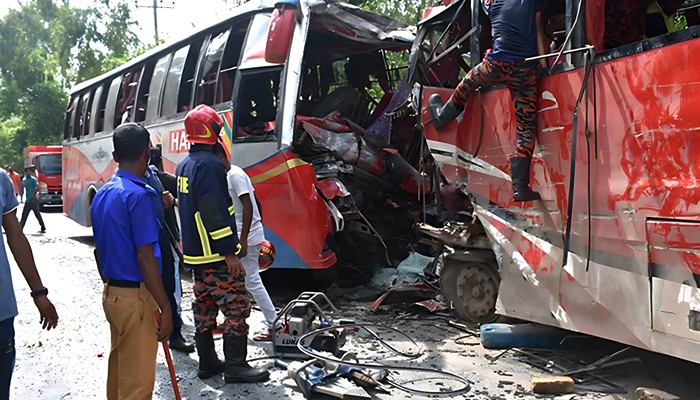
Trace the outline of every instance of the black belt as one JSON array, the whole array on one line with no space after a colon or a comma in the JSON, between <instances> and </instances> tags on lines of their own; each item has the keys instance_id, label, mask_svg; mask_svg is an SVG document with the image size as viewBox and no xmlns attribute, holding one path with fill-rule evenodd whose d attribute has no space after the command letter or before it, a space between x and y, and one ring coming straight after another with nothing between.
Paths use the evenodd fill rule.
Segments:
<instances>
[{"instance_id":1,"label":"black belt","mask_svg":"<svg viewBox=\"0 0 700 400\"><path fill-rule=\"evenodd\" d=\"M112 279L110 278L107 283L110 287L111 286L122 288L139 288L141 283L142 282L123 280Z\"/></svg>"}]
</instances>

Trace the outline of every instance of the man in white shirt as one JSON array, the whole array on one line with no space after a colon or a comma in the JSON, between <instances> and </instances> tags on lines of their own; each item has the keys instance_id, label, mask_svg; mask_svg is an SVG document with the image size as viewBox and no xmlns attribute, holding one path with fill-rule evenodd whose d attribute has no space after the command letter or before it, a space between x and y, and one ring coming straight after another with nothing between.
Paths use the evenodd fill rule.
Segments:
<instances>
[{"instance_id":1,"label":"man in white shirt","mask_svg":"<svg viewBox=\"0 0 700 400\"><path fill-rule=\"evenodd\" d=\"M231 164L228 153L220 142L214 146L214 152L222 163L227 172L227 181L229 193L233 202L234 209L240 245L245 255L241 260L246 273L245 280L246 288L262 311L269 331L256 336L253 340L262 341L271 341L272 326L277 316L275 308L262 282L259 272L260 245L265 239L260 213L255 197L253 185L249 177L240 167Z\"/></svg>"}]
</instances>

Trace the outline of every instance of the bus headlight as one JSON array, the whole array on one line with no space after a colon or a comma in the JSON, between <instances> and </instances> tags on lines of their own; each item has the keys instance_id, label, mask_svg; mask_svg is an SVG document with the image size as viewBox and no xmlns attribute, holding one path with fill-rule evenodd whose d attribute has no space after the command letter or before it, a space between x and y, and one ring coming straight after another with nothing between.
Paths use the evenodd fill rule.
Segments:
<instances>
[{"instance_id":1,"label":"bus headlight","mask_svg":"<svg viewBox=\"0 0 700 400\"><path fill-rule=\"evenodd\" d=\"M40 194L44 194L48 193L48 188L46 183L42 182L40 182L39 185L39 192Z\"/></svg>"}]
</instances>

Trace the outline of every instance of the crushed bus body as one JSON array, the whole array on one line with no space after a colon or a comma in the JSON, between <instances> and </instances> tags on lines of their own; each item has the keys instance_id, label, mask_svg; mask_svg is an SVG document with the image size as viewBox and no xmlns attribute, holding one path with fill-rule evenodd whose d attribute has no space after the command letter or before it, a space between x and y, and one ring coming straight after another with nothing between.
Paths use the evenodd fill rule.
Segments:
<instances>
[{"instance_id":1,"label":"crushed bus body","mask_svg":"<svg viewBox=\"0 0 700 400\"><path fill-rule=\"evenodd\" d=\"M342 3L319 1L291 1L282 6L272 1L252 1L237 8L230 17L184 39L158 47L116 69L71 89L64 134L65 156L65 214L83 225L90 225L88 208L95 193L113 174L111 131L122 122L141 122L152 133L152 143L162 149L165 170L172 173L189 149L182 124L187 111L199 104L210 104L223 116L227 144L231 149L232 162L244 168L252 181L263 210L265 235L275 246L278 255L272 268L325 269L360 253L359 265L368 270L403 260L419 207L416 194L427 187L417 170L420 145L419 135L414 135L415 114L404 114L409 86L399 86L414 36L403 23ZM354 136L366 131L365 139Z\"/></svg>"},{"instance_id":2,"label":"crushed bus body","mask_svg":"<svg viewBox=\"0 0 700 400\"><path fill-rule=\"evenodd\" d=\"M511 187L509 160L515 150L515 119L508 89L483 90L470 99L462 115L445 130L437 132L431 120L427 99L437 92L446 101L462 75L481 60L490 43L488 19L478 3L464 0L429 10L419 27L411 67L415 103L420 107L423 132L443 177L450 183L464 182L472 199L474 223L454 231L455 239L480 236L488 239L488 246L463 245L445 258L444 281L464 318L492 322L499 314L594 335L700 363L700 231L697 158L700 94L697 88L696 54L700 49L700 26L691 24L677 32L650 33L650 26L629 26L615 19L603 2L563 1L550 2L547 31L556 54L550 57L551 74L539 80L536 145L531 176L532 187L542 195L541 201L515 203ZM633 30L642 32L630 43L620 43L617 39ZM569 54L557 54L570 31ZM424 230L437 238L433 229Z\"/></svg>"}]
</instances>

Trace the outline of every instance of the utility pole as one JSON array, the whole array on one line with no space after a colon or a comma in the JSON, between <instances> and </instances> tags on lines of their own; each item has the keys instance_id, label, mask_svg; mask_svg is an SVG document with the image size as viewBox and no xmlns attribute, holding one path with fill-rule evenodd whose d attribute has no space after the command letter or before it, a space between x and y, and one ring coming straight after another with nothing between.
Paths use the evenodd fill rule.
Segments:
<instances>
[{"instance_id":1,"label":"utility pole","mask_svg":"<svg viewBox=\"0 0 700 400\"><path fill-rule=\"evenodd\" d=\"M157 10L160 8L164 8L173 9L173 6L166 6L158 5L158 0L153 0L153 5L139 5L137 2L136 7L139 8L153 8L154 28L154 33L155 45L157 46L159 43L158 21ZM161 1L162 4L162 0Z\"/></svg>"}]
</instances>

